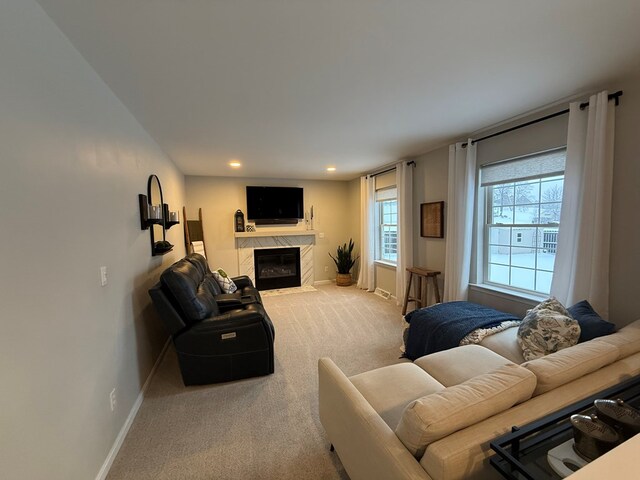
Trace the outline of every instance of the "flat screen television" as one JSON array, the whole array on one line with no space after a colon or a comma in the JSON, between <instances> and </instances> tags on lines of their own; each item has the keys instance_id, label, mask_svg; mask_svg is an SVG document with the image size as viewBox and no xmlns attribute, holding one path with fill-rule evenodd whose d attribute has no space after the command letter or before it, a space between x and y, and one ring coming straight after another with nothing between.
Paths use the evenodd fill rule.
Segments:
<instances>
[{"instance_id":1,"label":"flat screen television","mask_svg":"<svg viewBox=\"0 0 640 480\"><path fill-rule=\"evenodd\" d=\"M279 187L257 186L246 186L247 208L247 219L253 221L258 225L277 224L295 224L304 217L303 188L297 187Z\"/></svg>"}]
</instances>

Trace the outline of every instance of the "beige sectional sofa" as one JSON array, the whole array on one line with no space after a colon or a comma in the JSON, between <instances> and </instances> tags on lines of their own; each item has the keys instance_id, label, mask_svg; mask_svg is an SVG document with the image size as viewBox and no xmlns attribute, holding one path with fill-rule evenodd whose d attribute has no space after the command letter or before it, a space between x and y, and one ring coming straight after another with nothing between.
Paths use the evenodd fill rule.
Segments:
<instances>
[{"instance_id":1,"label":"beige sectional sofa","mask_svg":"<svg viewBox=\"0 0 640 480\"><path fill-rule=\"evenodd\" d=\"M515 336L517 327L486 338L480 345L467 345L425 356L414 361L396 364L348 377L328 358L319 359L319 405L321 422L351 480L392 479L426 479L441 480L499 478L487 462L492 453L488 442L507 432L515 425L523 425L640 373L640 319L613 334L588 341L526 363L518 350Z\"/></svg>"}]
</instances>

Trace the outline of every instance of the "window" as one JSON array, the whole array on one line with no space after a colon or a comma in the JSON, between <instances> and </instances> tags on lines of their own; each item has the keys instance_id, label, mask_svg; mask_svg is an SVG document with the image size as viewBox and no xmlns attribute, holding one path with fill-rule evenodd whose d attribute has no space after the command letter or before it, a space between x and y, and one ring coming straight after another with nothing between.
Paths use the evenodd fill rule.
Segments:
<instances>
[{"instance_id":1,"label":"window","mask_svg":"<svg viewBox=\"0 0 640 480\"><path fill-rule=\"evenodd\" d=\"M376 259L393 263L397 263L397 221L398 217L397 210L397 189L393 187L376 191L376 220L377 226Z\"/></svg>"},{"instance_id":2,"label":"window","mask_svg":"<svg viewBox=\"0 0 640 480\"><path fill-rule=\"evenodd\" d=\"M484 217L482 249L484 283L536 293L549 294L554 267L563 190L565 149L561 149L488 165L481 168L481 188L479 194L484 196Z\"/></svg>"}]
</instances>

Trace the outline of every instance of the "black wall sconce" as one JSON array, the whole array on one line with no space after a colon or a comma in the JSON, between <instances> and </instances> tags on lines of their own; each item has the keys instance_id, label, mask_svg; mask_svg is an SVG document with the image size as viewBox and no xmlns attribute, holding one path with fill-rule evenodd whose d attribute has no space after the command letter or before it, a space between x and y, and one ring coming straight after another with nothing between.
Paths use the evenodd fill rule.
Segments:
<instances>
[{"instance_id":1,"label":"black wall sconce","mask_svg":"<svg viewBox=\"0 0 640 480\"><path fill-rule=\"evenodd\" d=\"M150 236L152 252L153 256L165 254L172 250L173 245L166 241L166 230L179 223L179 212L175 211L170 211L168 205L164 203L161 185L157 175L150 175L147 184L147 195L139 194L140 220L142 230L150 229ZM160 232L163 240L156 240L156 236L160 239Z\"/></svg>"}]
</instances>

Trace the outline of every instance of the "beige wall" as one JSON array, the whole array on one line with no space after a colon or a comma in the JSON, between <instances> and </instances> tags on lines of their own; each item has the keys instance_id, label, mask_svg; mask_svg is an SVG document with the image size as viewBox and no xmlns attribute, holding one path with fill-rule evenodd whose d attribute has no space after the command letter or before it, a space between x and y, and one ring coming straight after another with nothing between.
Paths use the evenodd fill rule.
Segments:
<instances>
[{"instance_id":1,"label":"beige wall","mask_svg":"<svg viewBox=\"0 0 640 480\"><path fill-rule=\"evenodd\" d=\"M361 200L360 177L348 182L348 194L347 207L349 220L348 225L348 234L349 238L352 238L355 244L354 252L356 256L360 255L361 247L361 223L360 219L361 213L361 208L360 204ZM360 259L356 263L352 272L354 280L354 282L357 281L360 264Z\"/></svg>"},{"instance_id":2,"label":"beige wall","mask_svg":"<svg viewBox=\"0 0 640 480\"><path fill-rule=\"evenodd\" d=\"M380 288L383 290L388 291L392 295L397 297L396 292L396 267L394 266L376 263L374 264L375 276L375 282L376 288Z\"/></svg>"},{"instance_id":3,"label":"beige wall","mask_svg":"<svg viewBox=\"0 0 640 480\"><path fill-rule=\"evenodd\" d=\"M353 224L359 222L359 217L350 217L355 210L350 203L349 184L345 181L322 181L192 176L186 176L186 202L188 219L197 219L198 208L202 208L204 233L209 263L212 268L221 267L234 275L238 275L238 260L233 225L234 213L238 208L246 214L246 185L293 186L304 188L304 197L305 211L314 206L314 230L325 234L323 239L317 236L314 251L314 281L335 280L336 273L335 264L328 254L330 252L335 256L337 246L348 242ZM278 229L304 229L302 222L297 226L259 227L262 231Z\"/></svg>"},{"instance_id":4,"label":"beige wall","mask_svg":"<svg viewBox=\"0 0 640 480\"><path fill-rule=\"evenodd\" d=\"M445 201L445 218L447 213L448 147L444 147L415 158L416 165L413 184L414 192L414 264L421 267L442 272L438 279L440 292L442 295L444 274L446 242L446 238L428 238L420 236L420 204L430 202ZM429 288L429 303L435 302L435 297L432 288Z\"/></svg>"},{"instance_id":5,"label":"beige wall","mask_svg":"<svg viewBox=\"0 0 640 480\"><path fill-rule=\"evenodd\" d=\"M640 73L611 84L610 91L623 90L624 94L616 111L615 152L611 247L610 280L610 317L617 325L623 325L640 318L640 292L638 276L640 269L640 223L639 219L640 205L640 157L638 145L638 127L640 123Z\"/></svg>"},{"instance_id":6,"label":"beige wall","mask_svg":"<svg viewBox=\"0 0 640 480\"><path fill-rule=\"evenodd\" d=\"M34 0L7 0L0 3L0 59L0 156L3 165L0 177L0 224L3 230L0 293L2 332L0 339L0 382L3 391L0 412L0 461L3 479L95 479L121 430L168 336L152 309L147 291L164 267L184 254L180 228L173 228L167 237L177 248L165 257L151 257L149 234L140 230L137 194L145 192L149 173L159 175L168 204L179 207L184 201L184 178ZM99 266L108 267L108 284L101 288ZM108 394L116 388L117 408L112 413Z\"/></svg>"}]
</instances>

